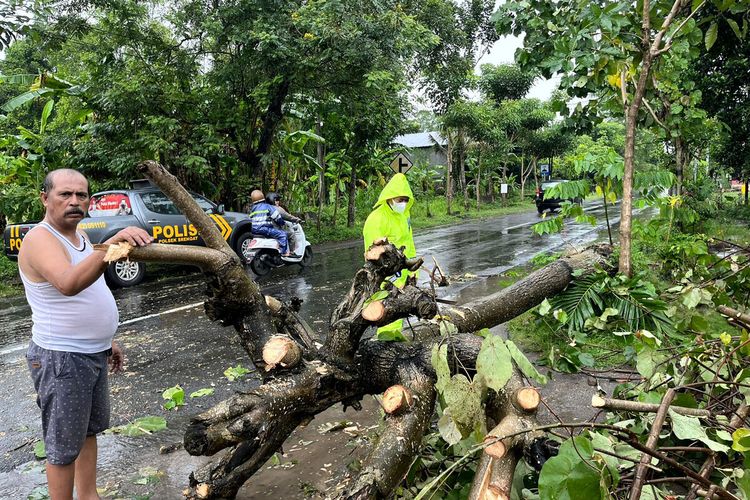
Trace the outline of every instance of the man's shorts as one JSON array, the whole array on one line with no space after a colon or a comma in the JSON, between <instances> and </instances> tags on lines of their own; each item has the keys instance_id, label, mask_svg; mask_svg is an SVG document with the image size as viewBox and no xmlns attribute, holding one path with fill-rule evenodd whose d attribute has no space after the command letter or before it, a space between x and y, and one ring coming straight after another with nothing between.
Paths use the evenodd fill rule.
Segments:
<instances>
[{"instance_id":1,"label":"man's shorts","mask_svg":"<svg viewBox=\"0 0 750 500\"><path fill-rule=\"evenodd\" d=\"M112 350L91 354L45 350L32 341L26 354L27 362L37 394L37 403L42 412L42 424L44 440L48 463L55 465L66 465L72 463L78 457L86 437L96 435L109 427L110 414L107 359Z\"/></svg>"}]
</instances>

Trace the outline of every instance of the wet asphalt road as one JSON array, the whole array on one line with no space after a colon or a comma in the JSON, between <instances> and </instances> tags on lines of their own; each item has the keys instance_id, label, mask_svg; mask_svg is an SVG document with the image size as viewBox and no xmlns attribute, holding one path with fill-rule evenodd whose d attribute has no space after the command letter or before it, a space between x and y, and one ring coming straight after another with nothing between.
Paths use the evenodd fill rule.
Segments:
<instances>
[{"instance_id":1,"label":"wet asphalt road","mask_svg":"<svg viewBox=\"0 0 750 500\"><path fill-rule=\"evenodd\" d=\"M252 374L240 381L230 382L222 375L226 368L240 364L251 367L232 330L208 322L202 308L203 276L182 270L178 276L155 280L156 271L142 286L115 291L122 322L117 338L128 355L127 373L112 378L112 425L118 425L146 415L164 415L169 429L146 437L103 436L100 440L100 487L106 487L109 498L179 498L190 471L206 461L205 457L190 457L183 451L159 456L159 446L180 441L188 418L240 390L258 384ZM499 290L498 275L511 268L525 263L537 253L581 246L603 237L602 228L570 223L562 234L539 237L531 233L530 225L540 220L534 211L453 226L420 231L415 234L416 247L431 270L433 256L450 277L468 276L439 291L441 296L463 302ZM30 314L24 299L0 300L0 421L0 498L24 498L44 481L42 463L34 460L33 443L41 437L39 414L23 357L30 334ZM375 424L374 405L369 398L364 404L370 411L342 414L339 408L329 410L287 441L286 447L298 454L272 470L263 469L241 491L241 498L305 497L297 482L300 477L321 489L344 464L337 455L355 456L362 453L366 426ZM313 328L324 332L330 312L347 290L355 270L361 265L363 248L360 240L326 245L316 248L312 266L301 271L297 266L275 271L258 281L264 293L285 299L296 295L304 300L301 313ZM187 401L187 405L172 413L162 409L162 391L180 383L186 394L210 386L216 390L212 396ZM356 440L340 432L321 447L308 442L318 440L317 425L342 418L361 423ZM570 406L568 417L579 418L581 401L567 401L581 379L556 379L559 388L571 383L570 391L563 389L550 397L563 406ZM145 480L148 466L158 470L157 479ZM603 219L602 210L591 206L590 212Z\"/></svg>"}]
</instances>

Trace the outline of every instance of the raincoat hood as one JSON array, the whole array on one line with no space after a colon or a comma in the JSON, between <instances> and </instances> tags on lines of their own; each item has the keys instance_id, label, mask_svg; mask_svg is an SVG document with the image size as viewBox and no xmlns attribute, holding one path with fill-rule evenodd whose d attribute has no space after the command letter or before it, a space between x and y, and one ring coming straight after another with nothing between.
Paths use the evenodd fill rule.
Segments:
<instances>
[{"instance_id":1,"label":"raincoat hood","mask_svg":"<svg viewBox=\"0 0 750 500\"><path fill-rule=\"evenodd\" d=\"M411 208L414 203L414 196L405 175L401 173L397 173L390 179L383 189L376 203L373 208L377 208L382 205L387 205L387 200L398 197L405 196L409 197L405 213L409 213Z\"/></svg>"}]
</instances>

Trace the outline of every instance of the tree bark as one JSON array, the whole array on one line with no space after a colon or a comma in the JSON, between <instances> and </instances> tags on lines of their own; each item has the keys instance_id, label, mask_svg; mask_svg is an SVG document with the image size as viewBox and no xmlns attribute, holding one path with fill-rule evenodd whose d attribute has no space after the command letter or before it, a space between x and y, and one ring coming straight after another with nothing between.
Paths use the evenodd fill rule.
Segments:
<instances>
[{"instance_id":1,"label":"tree bark","mask_svg":"<svg viewBox=\"0 0 750 500\"><path fill-rule=\"evenodd\" d=\"M283 79L279 84L274 91L264 117L263 118L263 124L257 146L253 149L252 145L247 145L244 159L246 160L250 167L251 178L258 179L264 176L264 167L262 163L262 158L269 152L278 125L281 121L283 117L283 105L290 91L291 83L287 79Z\"/></svg>"},{"instance_id":2,"label":"tree bark","mask_svg":"<svg viewBox=\"0 0 750 500\"><path fill-rule=\"evenodd\" d=\"M444 308L440 311L440 315L449 319L457 328L459 332L473 332L500 324L510 320L562 291L572 282L576 270L585 275L600 266L612 272L612 268L607 265L607 260L611 255L611 247L603 245L588 249L584 252L564 257L534 272L510 286L491 295L463 305ZM422 338L439 336L439 324L432 322L421 322L413 327L414 338Z\"/></svg>"},{"instance_id":3,"label":"tree bark","mask_svg":"<svg viewBox=\"0 0 750 500\"><path fill-rule=\"evenodd\" d=\"M356 165L352 164L349 187L348 200L347 223L347 227L353 227L355 222L355 207L356 197L357 175Z\"/></svg>"},{"instance_id":4,"label":"tree bark","mask_svg":"<svg viewBox=\"0 0 750 500\"><path fill-rule=\"evenodd\" d=\"M447 215L452 215L453 189L453 171L454 167L453 160L453 149L454 145L450 134L448 137L447 159L446 174L446 209Z\"/></svg>"},{"instance_id":5,"label":"tree bark","mask_svg":"<svg viewBox=\"0 0 750 500\"><path fill-rule=\"evenodd\" d=\"M632 192L634 168L635 138L638 115L642 103L650 73L651 66L654 60L661 52L662 40L673 21L682 4L682 0L675 0L670 12L663 22L659 30L651 42L650 0L644 0L642 7L642 29L641 48L642 58L639 77L636 84L632 100L629 105L624 103L626 111L625 120L626 128L624 158L623 193L621 208L619 272L628 277L632 276L631 240L632 222ZM622 85L625 85L624 79Z\"/></svg>"},{"instance_id":6,"label":"tree bark","mask_svg":"<svg viewBox=\"0 0 750 500\"><path fill-rule=\"evenodd\" d=\"M681 195L683 191L685 159L686 154L684 141L680 136L674 139L677 184L676 187L676 194Z\"/></svg>"}]
</instances>

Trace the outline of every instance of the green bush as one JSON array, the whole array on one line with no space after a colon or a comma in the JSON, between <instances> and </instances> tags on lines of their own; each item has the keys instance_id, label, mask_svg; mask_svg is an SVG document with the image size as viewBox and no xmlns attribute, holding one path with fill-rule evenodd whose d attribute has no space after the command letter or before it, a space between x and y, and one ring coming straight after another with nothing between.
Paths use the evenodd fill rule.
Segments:
<instances>
[{"instance_id":1,"label":"green bush","mask_svg":"<svg viewBox=\"0 0 750 500\"><path fill-rule=\"evenodd\" d=\"M21 284L17 264L7 258L4 254L0 254L0 297L12 295L18 295L21 291Z\"/></svg>"}]
</instances>

